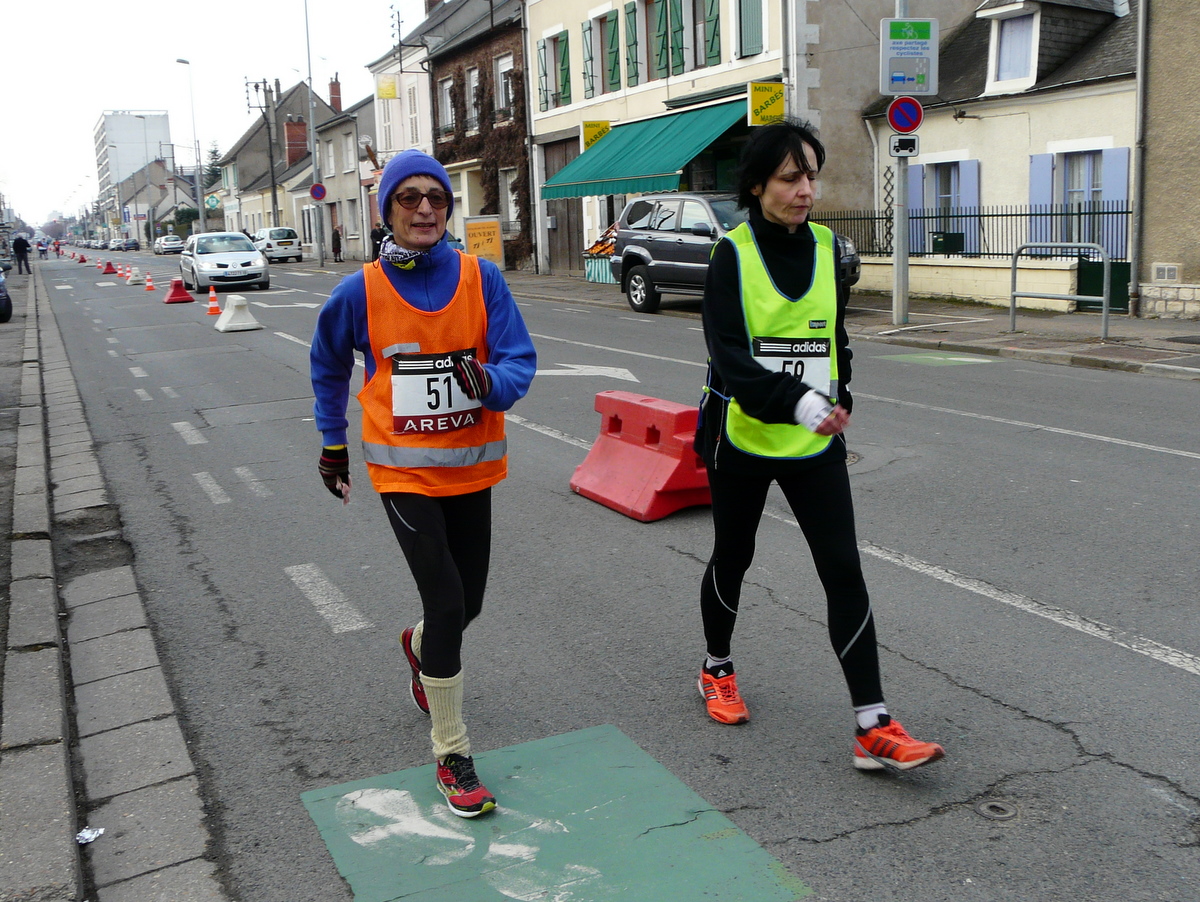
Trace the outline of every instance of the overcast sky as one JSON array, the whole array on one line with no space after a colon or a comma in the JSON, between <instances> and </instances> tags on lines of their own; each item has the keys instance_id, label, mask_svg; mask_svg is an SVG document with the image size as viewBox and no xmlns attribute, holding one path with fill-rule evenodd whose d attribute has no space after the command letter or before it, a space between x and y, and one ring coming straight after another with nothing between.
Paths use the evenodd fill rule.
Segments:
<instances>
[{"instance_id":1,"label":"overcast sky","mask_svg":"<svg viewBox=\"0 0 1200 902\"><path fill-rule=\"evenodd\" d=\"M214 141L224 153L260 113L247 111L245 81L279 80L284 90L308 77L304 0L153 0L118 0L114 3L62 0L52 3L6 0L0 18L0 77L5 99L0 121L0 189L7 204L30 225L39 226L55 211L70 216L97 197L97 182L93 130L104 110L166 110L179 163L192 162L192 114L188 70L192 69L196 131L205 153ZM384 55L394 44L391 6L400 11L405 34L417 26L424 16L424 0L308 0L313 88L327 101L330 77L338 73L345 108L371 94L372 79L365 65ZM175 62L178 57L190 60L190 67Z\"/></svg>"}]
</instances>

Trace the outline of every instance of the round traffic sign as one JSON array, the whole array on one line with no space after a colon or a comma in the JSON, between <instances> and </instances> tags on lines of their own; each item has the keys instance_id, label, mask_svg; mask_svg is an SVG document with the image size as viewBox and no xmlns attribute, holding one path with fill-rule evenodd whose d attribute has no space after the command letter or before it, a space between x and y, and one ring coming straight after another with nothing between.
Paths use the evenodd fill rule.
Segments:
<instances>
[{"instance_id":1,"label":"round traffic sign","mask_svg":"<svg viewBox=\"0 0 1200 902\"><path fill-rule=\"evenodd\" d=\"M891 101L887 110L887 119L893 130L901 134L908 134L917 130L923 121L923 109L918 99L908 96L900 96Z\"/></svg>"},{"instance_id":2,"label":"round traffic sign","mask_svg":"<svg viewBox=\"0 0 1200 902\"><path fill-rule=\"evenodd\" d=\"M310 196L315 200L319 201L324 199L326 195L326 187L321 183L314 183L310 189Z\"/></svg>"}]
</instances>

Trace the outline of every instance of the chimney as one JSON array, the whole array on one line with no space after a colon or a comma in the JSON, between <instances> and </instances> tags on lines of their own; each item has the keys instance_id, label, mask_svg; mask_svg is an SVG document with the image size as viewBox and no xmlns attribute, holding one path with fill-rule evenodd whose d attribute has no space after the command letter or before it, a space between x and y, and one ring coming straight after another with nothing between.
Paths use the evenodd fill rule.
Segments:
<instances>
[{"instance_id":1,"label":"chimney","mask_svg":"<svg viewBox=\"0 0 1200 902\"><path fill-rule=\"evenodd\" d=\"M330 107L337 113L342 112L342 106L340 82L336 72L329 84Z\"/></svg>"},{"instance_id":2,"label":"chimney","mask_svg":"<svg viewBox=\"0 0 1200 902\"><path fill-rule=\"evenodd\" d=\"M289 168L308 153L307 140L307 130L305 121L302 116L295 120L289 115L284 124L284 133L287 165Z\"/></svg>"},{"instance_id":3,"label":"chimney","mask_svg":"<svg viewBox=\"0 0 1200 902\"><path fill-rule=\"evenodd\" d=\"M280 81L276 77L274 86L275 88L275 96L277 100L282 98L282 93Z\"/></svg>"},{"instance_id":4,"label":"chimney","mask_svg":"<svg viewBox=\"0 0 1200 902\"><path fill-rule=\"evenodd\" d=\"M442 4L443 0L426 0L425 6L427 15L431 13Z\"/></svg>"}]
</instances>

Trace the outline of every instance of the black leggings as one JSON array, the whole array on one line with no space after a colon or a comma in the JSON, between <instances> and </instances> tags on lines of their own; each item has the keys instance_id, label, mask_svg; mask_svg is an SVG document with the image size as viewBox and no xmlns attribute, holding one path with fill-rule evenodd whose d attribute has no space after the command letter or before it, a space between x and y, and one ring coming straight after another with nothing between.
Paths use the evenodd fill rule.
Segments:
<instances>
[{"instance_id":1,"label":"black leggings","mask_svg":"<svg viewBox=\"0 0 1200 902\"><path fill-rule=\"evenodd\" d=\"M832 646L838 655L854 706L859 707L883 702L873 615L859 559L848 473L844 462L836 461L785 479L777 480L807 540L819 577L826 592L828 629ZM753 560L756 534L772 479L731 475L709 468L715 536L714 549L701 587L701 608L708 653L714 657L728 657L744 577Z\"/></svg>"},{"instance_id":2,"label":"black leggings","mask_svg":"<svg viewBox=\"0 0 1200 902\"><path fill-rule=\"evenodd\" d=\"M382 499L389 519L416 583L422 601L424 626L421 642L421 672L435 678L453 678L461 669L461 645L463 631L481 611L490 559L491 488L473 493L442 497L432 497L411 493L383 493Z\"/></svg>"}]
</instances>

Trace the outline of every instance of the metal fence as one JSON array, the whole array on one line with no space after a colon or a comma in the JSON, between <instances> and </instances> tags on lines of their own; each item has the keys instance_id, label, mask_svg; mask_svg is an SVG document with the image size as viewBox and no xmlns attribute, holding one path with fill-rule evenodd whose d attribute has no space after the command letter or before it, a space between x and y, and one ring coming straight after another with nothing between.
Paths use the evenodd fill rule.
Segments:
<instances>
[{"instance_id":1,"label":"metal fence","mask_svg":"<svg viewBox=\"0 0 1200 902\"><path fill-rule=\"evenodd\" d=\"M1105 201L1083 204L909 209L910 257L942 255L975 258L1010 258L1019 247L1030 242L1086 242L1102 245L1114 262L1127 260L1131 211L1125 201ZM893 252L893 211L852 211L815 212L812 219L852 239L860 255L891 256ZM1037 256L1064 258L1074 255L1061 249L1048 249Z\"/></svg>"}]
</instances>

